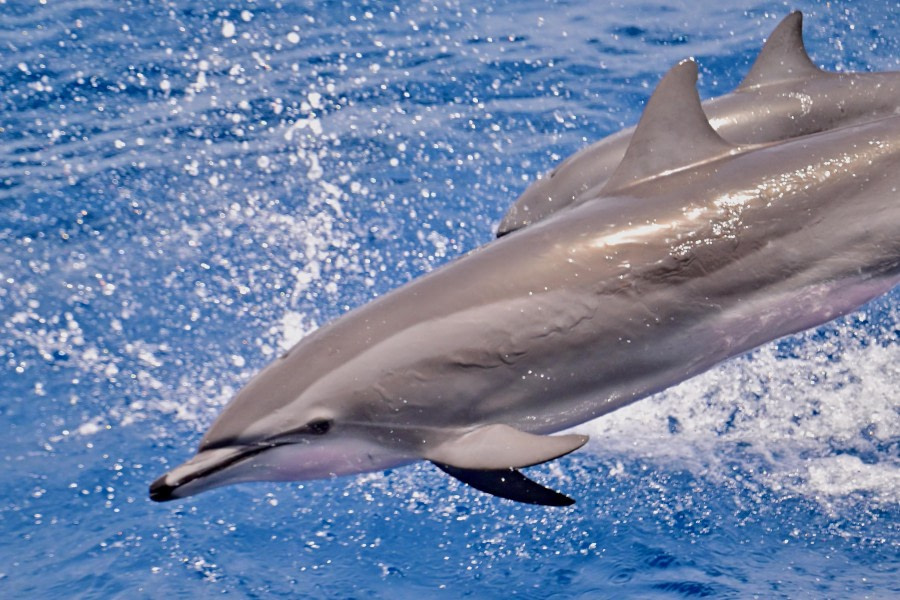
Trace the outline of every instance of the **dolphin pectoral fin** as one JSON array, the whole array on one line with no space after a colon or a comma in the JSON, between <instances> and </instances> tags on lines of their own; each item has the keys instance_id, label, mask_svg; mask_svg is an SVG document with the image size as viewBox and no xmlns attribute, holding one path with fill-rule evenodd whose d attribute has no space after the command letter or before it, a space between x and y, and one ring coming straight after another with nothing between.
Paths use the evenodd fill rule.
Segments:
<instances>
[{"instance_id":1,"label":"dolphin pectoral fin","mask_svg":"<svg viewBox=\"0 0 900 600\"><path fill-rule=\"evenodd\" d=\"M468 485L483 492L518 502L530 504L550 506L569 506L575 503L573 499L565 495L543 486L530 479L516 469L477 470L463 469L432 461L441 470Z\"/></svg>"},{"instance_id":2,"label":"dolphin pectoral fin","mask_svg":"<svg viewBox=\"0 0 900 600\"><path fill-rule=\"evenodd\" d=\"M536 465L565 455L583 446L588 440L588 436L573 434L554 436L530 434L506 425L497 424L480 427L447 441L428 452L424 458L433 462L461 469L484 471L497 470L505 470Z\"/></svg>"}]
</instances>

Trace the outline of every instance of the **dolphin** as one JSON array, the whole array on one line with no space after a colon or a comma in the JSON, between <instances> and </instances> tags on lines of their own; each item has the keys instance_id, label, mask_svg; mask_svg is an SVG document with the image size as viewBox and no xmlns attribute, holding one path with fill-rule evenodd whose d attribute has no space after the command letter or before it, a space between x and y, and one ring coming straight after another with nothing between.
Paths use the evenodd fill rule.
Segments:
<instances>
[{"instance_id":1,"label":"dolphin","mask_svg":"<svg viewBox=\"0 0 900 600\"><path fill-rule=\"evenodd\" d=\"M669 387L770 340L827 322L892 289L900 280L900 117L889 117L778 142L736 145L717 134L704 113L696 88L697 66L690 59L671 68L651 97L621 162L594 198L492 242L322 326L256 375L230 402L202 438L195 456L150 484L150 497L157 501L177 499L236 482L322 478L386 469L425 459L476 489L521 502L565 507L574 500L525 476L519 469L558 458L581 447L588 438L574 433L553 435Z\"/></svg>"},{"instance_id":2,"label":"dolphin","mask_svg":"<svg viewBox=\"0 0 900 600\"><path fill-rule=\"evenodd\" d=\"M802 13L794 12L783 19L769 37L746 77L733 92L704 102L703 109L715 130L728 141L739 144L772 142L868 121L900 113L897 100L900 95L900 72L862 73L836 73L820 70L807 55L802 38ZM538 221L552 213L594 198L621 161L635 129L627 128L585 148L566 159L548 174L528 187L510 208L498 226L498 237Z\"/></svg>"}]
</instances>

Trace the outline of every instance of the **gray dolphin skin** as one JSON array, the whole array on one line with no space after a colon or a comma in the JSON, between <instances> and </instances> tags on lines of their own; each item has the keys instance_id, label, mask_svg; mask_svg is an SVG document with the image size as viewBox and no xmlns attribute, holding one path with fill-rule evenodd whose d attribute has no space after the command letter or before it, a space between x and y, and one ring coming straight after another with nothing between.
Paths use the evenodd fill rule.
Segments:
<instances>
[{"instance_id":1,"label":"gray dolphin skin","mask_svg":"<svg viewBox=\"0 0 900 600\"><path fill-rule=\"evenodd\" d=\"M617 168L602 180L591 180L591 197L549 214L349 313L312 333L254 377L233 399L203 437L196 455L150 484L150 498L159 501L177 499L236 482L323 478L386 469L425 459L478 490L522 502L564 507L574 500L527 478L518 469L555 459L581 447L588 438L578 434L549 435L597 417L680 382L770 340L825 323L890 290L900 282L900 124L896 96L871 119L816 127L820 132L772 142L735 144L714 131L696 91L697 65L686 60L672 68L655 90ZM868 115L886 80L851 77L829 94L848 111ZM580 169L561 169L553 179L568 190L584 184ZM767 79L755 66L749 81ZM759 114L750 130L766 129ZM768 91L746 91L764 99Z\"/></svg>"},{"instance_id":2,"label":"gray dolphin skin","mask_svg":"<svg viewBox=\"0 0 900 600\"><path fill-rule=\"evenodd\" d=\"M898 114L898 98L900 94L900 72L864 73L833 73L820 70L806 54L802 37L802 14L794 11L779 24L769 37L747 76L734 92L703 102L703 108L715 130L728 141L738 144L760 143L778 141ZM601 140L567 158L547 175L533 183L513 204L498 226L498 237L538 221L552 213L593 199L621 161L635 128L628 128Z\"/></svg>"}]
</instances>

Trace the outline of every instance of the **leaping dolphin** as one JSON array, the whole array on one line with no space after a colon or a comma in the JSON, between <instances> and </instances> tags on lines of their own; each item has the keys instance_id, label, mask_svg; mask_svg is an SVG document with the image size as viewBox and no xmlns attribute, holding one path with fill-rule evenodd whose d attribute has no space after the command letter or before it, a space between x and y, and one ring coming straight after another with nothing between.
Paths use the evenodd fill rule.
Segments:
<instances>
[{"instance_id":1,"label":"leaping dolphin","mask_svg":"<svg viewBox=\"0 0 900 600\"><path fill-rule=\"evenodd\" d=\"M703 102L704 111L716 131L728 141L738 144L773 142L899 114L900 72L860 73L834 73L820 70L807 55L802 38L802 13L793 12L782 20L769 37L748 74L734 92ZM548 174L528 187L510 208L498 226L498 237L538 221L552 213L595 198L622 159L635 128L627 128L595 143L567 158Z\"/></svg>"},{"instance_id":2,"label":"leaping dolphin","mask_svg":"<svg viewBox=\"0 0 900 600\"><path fill-rule=\"evenodd\" d=\"M351 312L312 333L253 378L230 402L202 439L196 456L157 479L149 488L153 501L173 500L236 482L319 478L378 470L426 459L466 483L491 494L531 504L568 505L574 501L527 478L518 469L557 458L582 446L587 438L578 434L548 435L599 416L682 381L765 342L831 320L892 289L900 279L900 117L891 117L775 143L734 145L715 132L704 113L696 90L697 64L685 60L668 72L650 99L622 161L595 197L493 242Z\"/></svg>"}]
</instances>

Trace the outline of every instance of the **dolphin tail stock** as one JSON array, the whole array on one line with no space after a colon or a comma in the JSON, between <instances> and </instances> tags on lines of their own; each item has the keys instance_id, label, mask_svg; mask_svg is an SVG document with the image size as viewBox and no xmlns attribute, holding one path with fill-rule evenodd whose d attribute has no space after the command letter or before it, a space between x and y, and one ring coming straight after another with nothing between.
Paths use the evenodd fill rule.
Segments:
<instances>
[{"instance_id":1,"label":"dolphin tail stock","mask_svg":"<svg viewBox=\"0 0 900 600\"><path fill-rule=\"evenodd\" d=\"M536 435L520 431L510 426L497 424L480 427L456 437L438 446L425 457L446 473L478 490L497 496L523 503L553 506L567 506L574 504L574 500L565 495L545 487L528 478L517 469L549 461L578 449L587 442L588 436L573 434L557 436Z\"/></svg>"}]
</instances>

